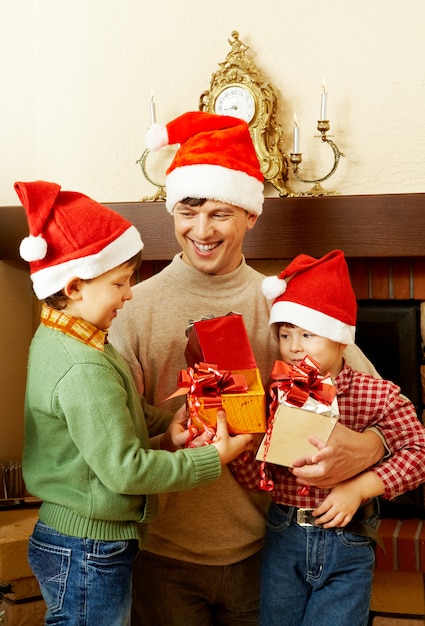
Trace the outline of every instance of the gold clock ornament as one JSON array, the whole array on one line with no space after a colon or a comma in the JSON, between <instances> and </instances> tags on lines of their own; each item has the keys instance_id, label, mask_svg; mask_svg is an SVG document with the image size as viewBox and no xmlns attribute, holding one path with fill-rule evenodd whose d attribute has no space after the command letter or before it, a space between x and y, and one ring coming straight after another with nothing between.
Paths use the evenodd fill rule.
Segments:
<instances>
[{"instance_id":1,"label":"gold clock ornament","mask_svg":"<svg viewBox=\"0 0 425 626\"><path fill-rule=\"evenodd\" d=\"M279 192L279 196L287 196L289 192L286 187L288 163L285 153L281 150L282 130L281 126L276 123L277 98L276 91L272 85L266 84L260 71L251 60L246 57L247 46L240 40L238 31L233 31L229 42L231 49L224 62L219 63L220 69L212 75L210 88L200 95L199 110L222 115L228 115L240 118L247 121L265 181L271 183Z\"/></svg>"}]
</instances>

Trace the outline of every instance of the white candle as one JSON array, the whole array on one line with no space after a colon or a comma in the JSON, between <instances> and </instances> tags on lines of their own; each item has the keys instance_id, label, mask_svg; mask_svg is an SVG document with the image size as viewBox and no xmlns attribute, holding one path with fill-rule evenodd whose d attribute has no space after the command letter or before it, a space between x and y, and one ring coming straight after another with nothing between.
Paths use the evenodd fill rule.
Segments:
<instances>
[{"instance_id":1,"label":"white candle","mask_svg":"<svg viewBox=\"0 0 425 626\"><path fill-rule=\"evenodd\" d=\"M299 153L299 128L297 122L297 117L295 113L294 114L294 119L293 140L293 153L295 154Z\"/></svg>"},{"instance_id":2,"label":"white candle","mask_svg":"<svg viewBox=\"0 0 425 626\"><path fill-rule=\"evenodd\" d=\"M321 105L320 120L327 120L327 94L325 84L323 80L322 88L321 101Z\"/></svg>"},{"instance_id":3,"label":"white candle","mask_svg":"<svg viewBox=\"0 0 425 626\"><path fill-rule=\"evenodd\" d=\"M151 90L150 110L150 116L151 124L157 123L156 122L156 111L153 93L153 90Z\"/></svg>"}]
</instances>

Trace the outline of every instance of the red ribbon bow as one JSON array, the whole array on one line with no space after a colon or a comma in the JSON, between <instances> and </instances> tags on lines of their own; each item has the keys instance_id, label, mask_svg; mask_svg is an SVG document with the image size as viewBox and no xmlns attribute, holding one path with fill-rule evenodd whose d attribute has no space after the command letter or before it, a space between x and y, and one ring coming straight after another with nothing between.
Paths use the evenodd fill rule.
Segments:
<instances>
[{"instance_id":1,"label":"red ribbon bow","mask_svg":"<svg viewBox=\"0 0 425 626\"><path fill-rule=\"evenodd\" d=\"M307 355L299 365L291 365L279 360L275 361L270 377L273 381L270 386L270 393L274 402L277 400L277 390L281 390L285 395L285 401L288 403L298 407L302 407L310 396L322 404L330 405L335 397L336 390L332 383L323 381L330 378L330 374L321 375L319 371L319 364Z\"/></svg>"},{"instance_id":2,"label":"red ribbon bow","mask_svg":"<svg viewBox=\"0 0 425 626\"><path fill-rule=\"evenodd\" d=\"M224 393L243 393L248 391L248 385L245 377L241 374L233 374L227 370L219 370L216 365L202 362L185 370L180 370L178 376L178 390L166 398L168 399L180 395L187 394L189 413L188 424L189 436L185 446L189 445L198 432L193 425L194 418L199 423L201 423L204 429L211 434L214 432L205 419L201 416L199 412L201 405L200 396L203 400L204 408L219 408L222 406L221 395Z\"/></svg>"}]
</instances>

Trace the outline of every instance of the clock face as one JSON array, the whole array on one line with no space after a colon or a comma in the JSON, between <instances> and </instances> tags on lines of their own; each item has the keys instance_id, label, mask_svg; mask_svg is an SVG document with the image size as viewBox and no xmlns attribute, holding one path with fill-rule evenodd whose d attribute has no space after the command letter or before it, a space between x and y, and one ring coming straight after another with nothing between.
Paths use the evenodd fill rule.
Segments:
<instances>
[{"instance_id":1,"label":"clock face","mask_svg":"<svg viewBox=\"0 0 425 626\"><path fill-rule=\"evenodd\" d=\"M255 100L250 90L238 85L233 86L228 86L219 93L214 104L214 113L221 115L228 115L242 119L248 123L252 120L255 114Z\"/></svg>"}]
</instances>

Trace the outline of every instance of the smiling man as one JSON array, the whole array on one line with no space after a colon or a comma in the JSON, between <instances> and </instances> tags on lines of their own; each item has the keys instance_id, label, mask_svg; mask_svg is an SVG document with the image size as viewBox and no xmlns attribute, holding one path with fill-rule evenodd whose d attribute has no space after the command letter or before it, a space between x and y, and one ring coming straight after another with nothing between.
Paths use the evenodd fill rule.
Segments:
<instances>
[{"instance_id":1,"label":"smiling man","mask_svg":"<svg viewBox=\"0 0 425 626\"><path fill-rule=\"evenodd\" d=\"M237 268L241 262L241 249L245 234L255 225L258 215L246 211L238 207L218 201L187 198L181 202L177 203L173 212L176 238L182 249L182 260L196 269L206 274L217 275L228 274Z\"/></svg>"},{"instance_id":2,"label":"smiling man","mask_svg":"<svg viewBox=\"0 0 425 626\"><path fill-rule=\"evenodd\" d=\"M176 237L182 250L163 271L134 287L133 298L113 322L109 337L131 366L139 390L151 404L159 406L176 388L178 370L187 368L184 354L187 341L185 331L190 321L209 315L220 316L232 312L242 313L258 367L265 383L278 353L277 341L269 330L269 308L260 288L264 276L245 263L242 246L246 232L254 227L263 207L263 178L247 124L236 118L192 111L181 116L164 127L153 125L147 147L155 149L168 144L180 144L166 177L166 208L173 217ZM251 492L240 487L226 466L217 482L183 493L161 495L158 519L150 526L146 548L136 560L133 577L133 626L236 626L258 626L260 553L265 529L265 515L269 502L269 494ZM350 439L350 430L338 442L339 455L334 455L325 468L343 479L361 471L381 458L384 448L377 434L355 434L360 440ZM183 400L176 398L161 406L175 410ZM359 369L364 369L366 360L354 362Z\"/></svg>"}]
</instances>

